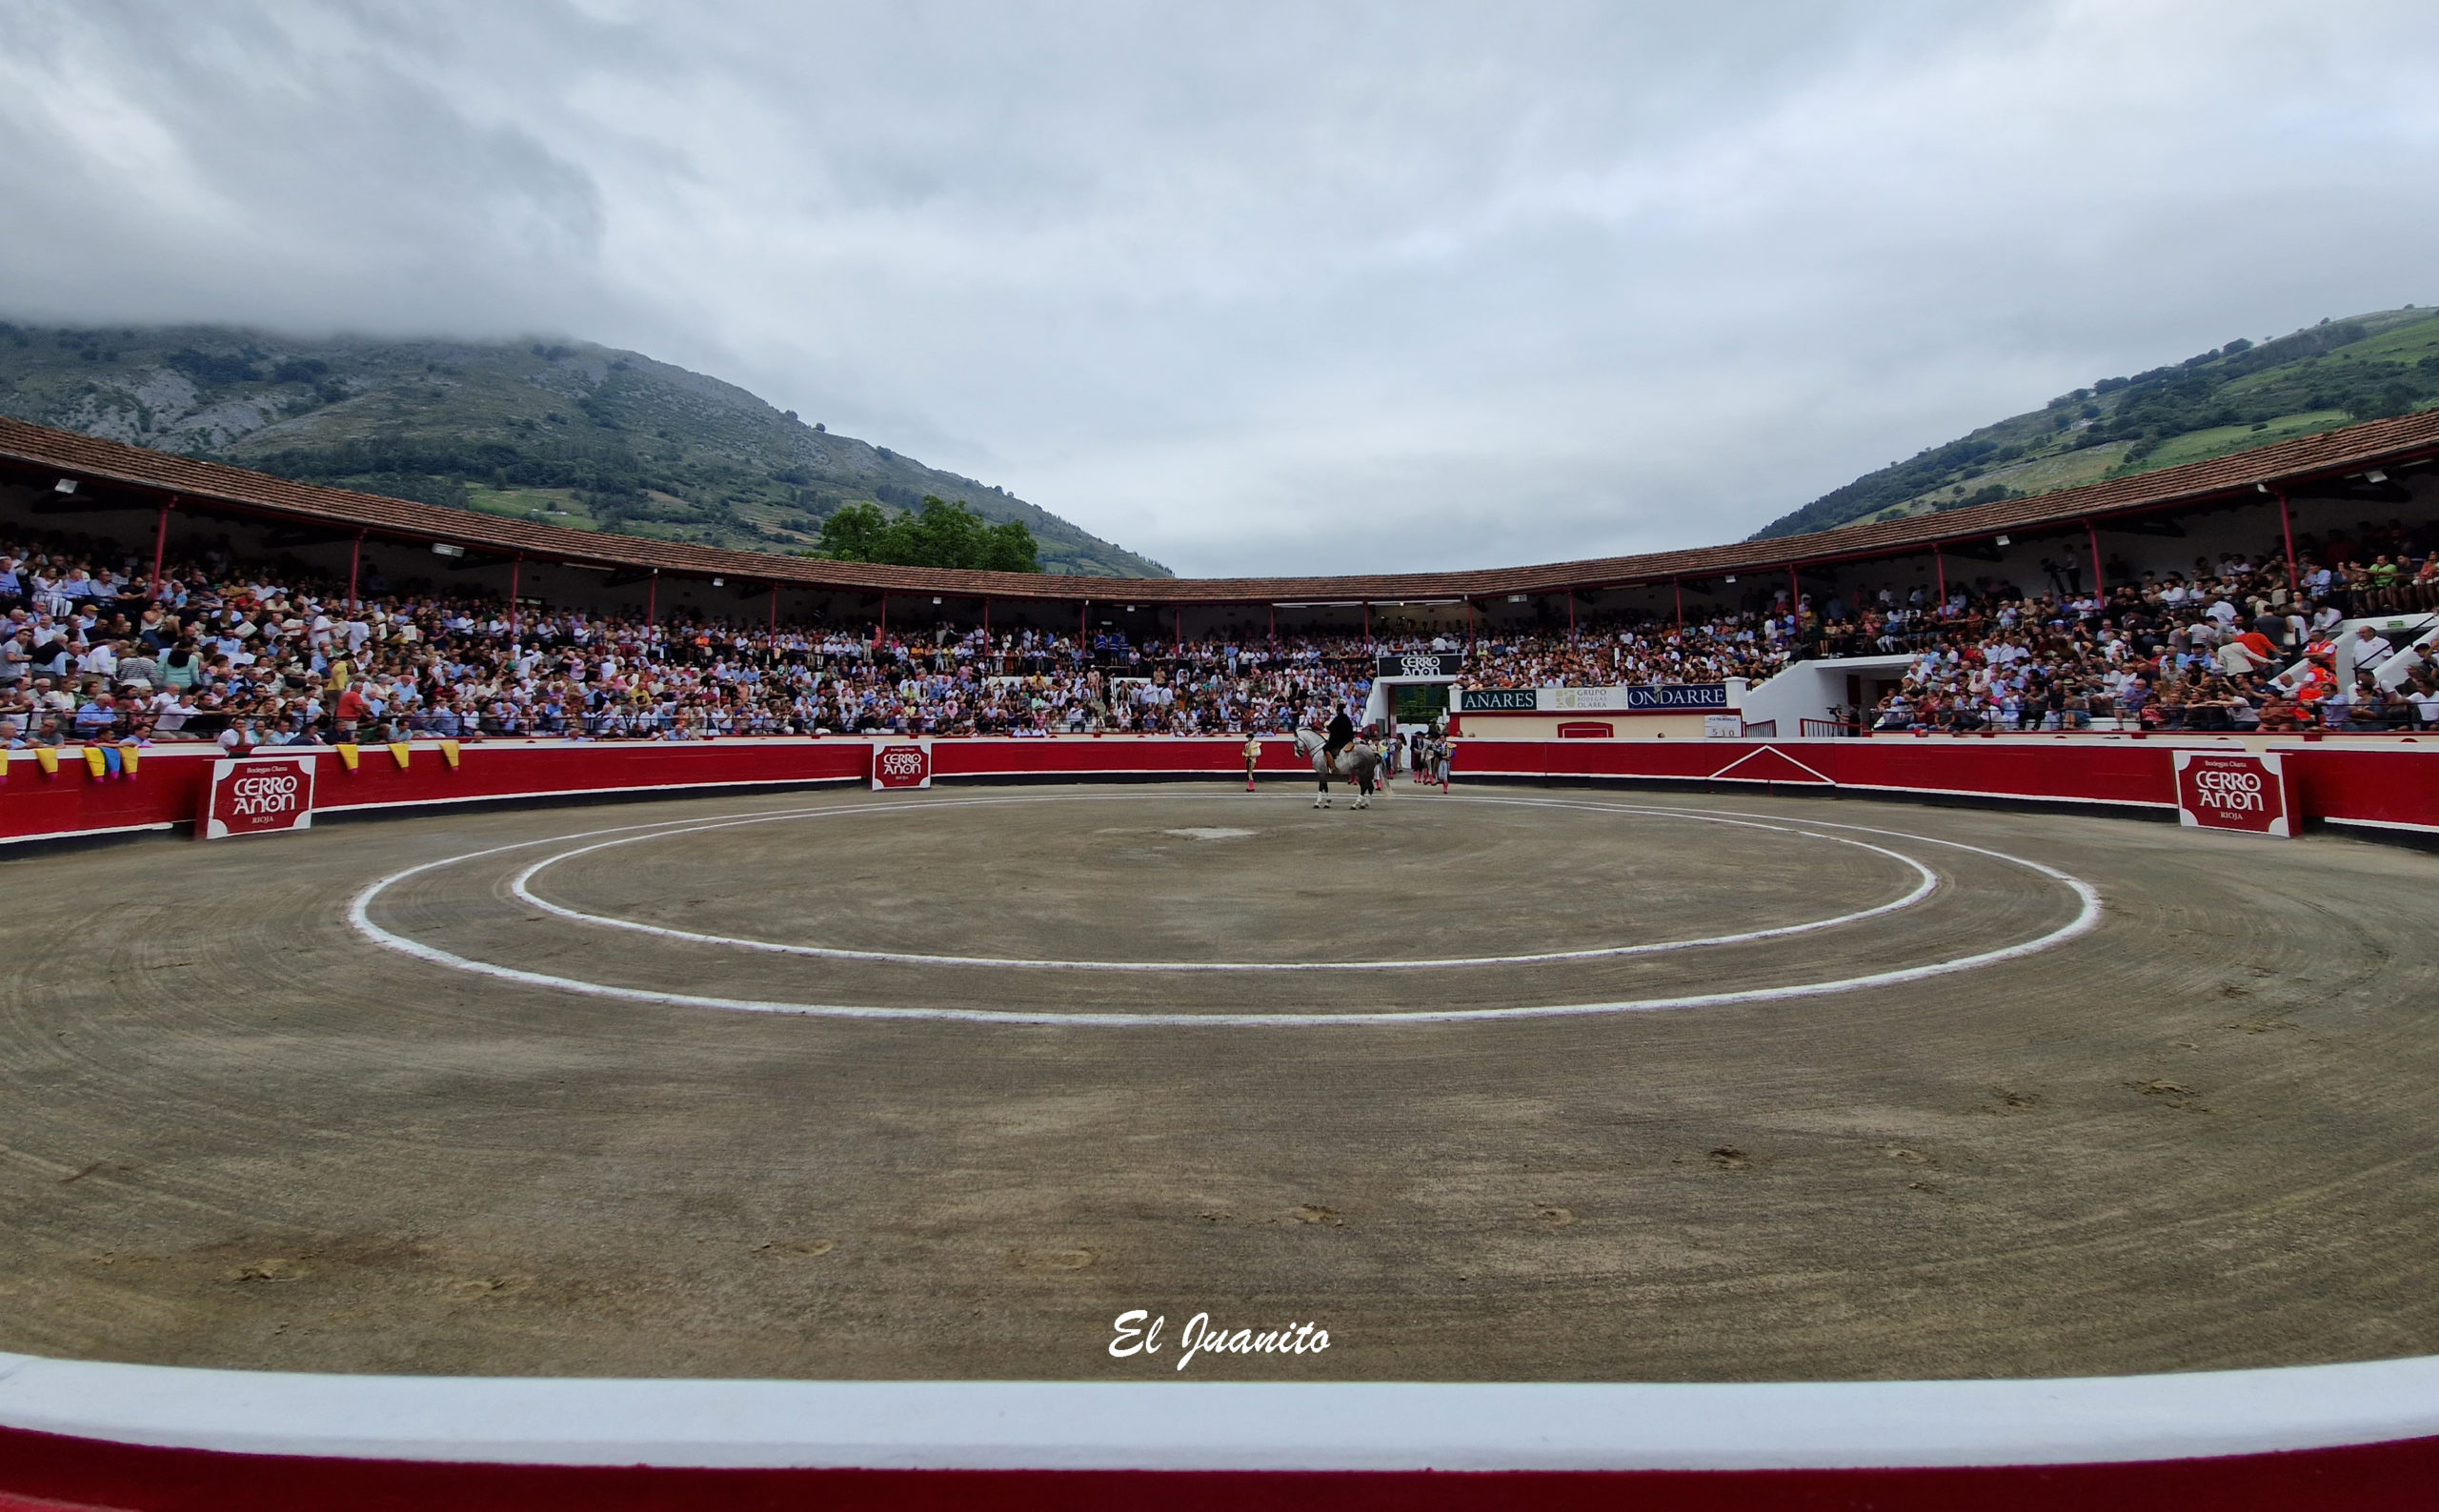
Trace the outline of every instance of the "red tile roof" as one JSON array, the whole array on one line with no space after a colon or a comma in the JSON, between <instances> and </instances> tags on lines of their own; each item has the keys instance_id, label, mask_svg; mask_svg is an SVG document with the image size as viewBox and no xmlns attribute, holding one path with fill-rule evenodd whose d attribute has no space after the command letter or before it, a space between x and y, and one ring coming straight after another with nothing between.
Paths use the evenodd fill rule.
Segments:
<instances>
[{"instance_id":1,"label":"red tile roof","mask_svg":"<svg viewBox=\"0 0 2439 1512\"><path fill-rule=\"evenodd\" d=\"M314 485L0 416L0 462L282 519L364 529L371 536L447 543L528 558L700 576L715 575L847 592L1176 604L1294 601L1395 601L1547 593L1744 573L1784 572L1792 565L1913 554L1940 542L1971 542L2003 533L2030 533L2183 504L2195 504L2409 460L2439 452L2439 410L2362 424L2214 459L2032 497L1801 535L1630 556L1440 573L1261 578L1104 578L895 567L724 550L541 525Z\"/></svg>"}]
</instances>

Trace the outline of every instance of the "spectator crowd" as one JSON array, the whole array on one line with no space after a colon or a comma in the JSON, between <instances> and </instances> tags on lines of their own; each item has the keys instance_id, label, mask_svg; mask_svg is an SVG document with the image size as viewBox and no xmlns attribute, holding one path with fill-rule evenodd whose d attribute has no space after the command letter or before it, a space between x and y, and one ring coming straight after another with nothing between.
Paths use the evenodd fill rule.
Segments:
<instances>
[{"instance_id":1,"label":"spectator crowd","mask_svg":"<svg viewBox=\"0 0 2439 1512\"><path fill-rule=\"evenodd\" d=\"M231 748L344 740L545 736L681 740L777 734L1283 733L1367 703L1378 653L1463 650L1463 684L1482 688L1764 681L1797 656L1905 654L1911 660L1892 690L1844 719L1874 730L2073 729L2102 724L2165 730L2403 729L2439 727L2439 678L2414 655L2403 679L2378 673L2401 648L2364 629L2341 659L2336 636L2350 613L2439 607L2439 542L2393 524L2300 543L2293 589L2283 553L2197 559L2191 572L2155 575L2111 563L2107 588L2086 589L2076 564L2050 564L2043 592L1990 578L1948 588L1868 586L1698 619L1490 633L1476 640L1394 635L1247 635L1170 642L1026 629L733 625L683 617L651 621L568 609L522 611L479 595L374 592L357 600L294 563L243 564L225 547L170 567L154 594L148 566L113 547L64 539L0 542L0 737L16 746L105 740L214 741Z\"/></svg>"},{"instance_id":2,"label":"spectator crowd","mask_svg":"<svg viewBox=\"0 0 2439 1512\"><path fill-rule=\"evenodd\" d=\"M744 626L684 618L652 621L563 609L520 612L478 595L374 592L357 600L296 565L242 564L226 548L169 567L154 593L148 563L90 541L0 541L0 735L15 746L107 740L216 741L229 748L409 738L552 736L683 740L725 736L870 732L1036 736L1058 733L1280 734L1367 702L1378 653L1465 649L1465 682L1483 687L1697 681L1764 676L1793 655L1794 617L1724 614L1701 624L1606 628L1463 642L1415 636L1293 635L1137 642L1124 635L956 628L881 635L874 625Z\"/></svg>"},{"instance_id":3,"label":"spectator crowd","mask_svg":"<svg viewBox=\"0 0 2439 1512\"><path fill-rule=\"evenodd\" d=\"M2197 558L2190 573L2136 573L2120 561L2109 565L2107 587L2086 588L2078 563L2045 563L2045 592L1992 578L1948 591L1876 587L1824 600L1815 619L1807 599L1803 632L1808 652L1826 655L1909 654L1913 658L1897 686L1848 717L1871 729L1965 731L2108 727L2174 731L2399 730L2439 728L2439 678L2419 655L2363 625L2340 638L2349 617L2439 610L2439 539L2393 521L2319 539L2300 536L2292 575L2283 550ZM2402 654L2403 677L2382 666Z\"/></svg>"}]
</instances>

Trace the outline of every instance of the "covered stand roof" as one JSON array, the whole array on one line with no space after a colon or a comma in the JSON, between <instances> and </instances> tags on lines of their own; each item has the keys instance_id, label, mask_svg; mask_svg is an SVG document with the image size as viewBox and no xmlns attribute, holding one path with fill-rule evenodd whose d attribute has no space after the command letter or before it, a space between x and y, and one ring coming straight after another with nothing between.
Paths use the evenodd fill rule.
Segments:
<instances>
[{"instance_id":1,"label":"covered stand roof","mask_svg":"<svg viewBox=\"0 0 2439 1512\"><path fill-rule=\"evenodd\" d=\"M721 575L787 586L859 593L1179 605L1308 601L1385 601L1471 598L1617 587L1902 556L2006 533L2028 534L2270 492L2430 459L2439 450L2439 410L2362 424L2214 459L2046 494L1819 533L1667 553L1444 573L1255 578L1116 578L909 568L732 551L543 525L310 484L0 416L0 466L138 492L145 496L275 518L362 530L371 537L454 545L501 556L691 576Z\"/></svg>"}]
</instances>

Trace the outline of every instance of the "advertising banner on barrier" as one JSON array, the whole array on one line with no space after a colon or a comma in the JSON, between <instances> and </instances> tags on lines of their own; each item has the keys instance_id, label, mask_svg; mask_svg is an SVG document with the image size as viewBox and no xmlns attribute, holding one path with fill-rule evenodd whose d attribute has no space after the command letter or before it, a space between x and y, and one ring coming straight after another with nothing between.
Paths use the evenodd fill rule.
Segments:
<instances>
[{"instance_id":1,"label":"advertising banner on barrier","mask_svg":"<svg viewBox=\"0 0 2439 1512\"><path fill-rule=\"evenodd\" d=\"M2294 796L2280 755L2226 754L2180 749L2174 753L2174 772L2181 824L2187 826L2233 830L2288 837L2293 835Z\"/></svg>"},{"instance_id":2,"label":"advertising banner on barrier","mask_svg":"<svg viewBox=\"0 0 2439 1512\"><path fill-rule=\"evenodd\" d=\"M1539 706L1537 689L1481 689L1465 688L1459 690L1460 711L1470 713L1492 712L1534 712Z\"/></svg>"},{"instance_id":3,"label":"advertising banner on barrier","mask_svg":"<svg viewBox=\"0 0 2439 1512\"><path fill-rule=\"evenodd\" d=\"M928 789L933 781L933 751L930 739L912 739L876 745L872 776L872 789L876 791Z\"/></svg>"},{"instance_id":4,"label":"advertising banner on barrier","mask_svg":"<svg viewBox=\"0 0 2439 1512\"><path fill-rule=\"evenodd\" d=\"M1727 684L1721 683L1667 684L1630 687L1626 691L1629 696L1627 707L1637 711L1653 710L1716 710L1729 707Z\"/></svg>"},{"instance_id":5,"label":"advertising banner on barrier","mask_svg":"<svg viewBox=\"0 0 2439 1512\"><path fill-rule=\"evenodd\" d=\"M204 788L194 833L198 838L220 838L311 828L316 758L310 752L215 759Z\"/></svg>"},{"instance_id":6,"label":"advertising banner on barrier","mask_svg":"<svg viewBox=\"0 0 2439 1512\"><path fill-rule=\"evenodd\" d=\"M1461 689L1461 697L1462 712L1526 712L1565 713L1595 711L1647 713L1725 710L1730 707L1726 683L1583 687L1544 687L1534 689Z\"/></svg>"}]
</instances>

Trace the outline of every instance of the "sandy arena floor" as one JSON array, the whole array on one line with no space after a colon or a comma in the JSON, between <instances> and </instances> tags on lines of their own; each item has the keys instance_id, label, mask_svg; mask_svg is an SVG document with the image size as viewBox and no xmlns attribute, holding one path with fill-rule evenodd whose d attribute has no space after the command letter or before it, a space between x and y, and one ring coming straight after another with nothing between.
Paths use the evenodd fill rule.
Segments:
<instances>
[{"instance_id":1,"label":"sandy arena floor","mask_svg":"<svg viewBox=\"0 0 2439 1512\"><path fill-rule=\"evenodd\" d=\"M2256 840L2126 821L1814 799L1401 787L1374 811L1315 813L1289 783L1254 796L1209 785L785 795L416 817L210 846L167 837L0 862L0 1351L169 1363L389 1372L828 1377L1155 1377L1175 1361L1104 1353L1120 1311L1329 1329L1326 1355L1199 1358L1194 1376L1293 1379L1740 1380L2082 1374L2283 1364L2439 1352L2439 857L2334 838Z\"/></svg>"}]
</instances>

